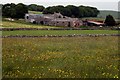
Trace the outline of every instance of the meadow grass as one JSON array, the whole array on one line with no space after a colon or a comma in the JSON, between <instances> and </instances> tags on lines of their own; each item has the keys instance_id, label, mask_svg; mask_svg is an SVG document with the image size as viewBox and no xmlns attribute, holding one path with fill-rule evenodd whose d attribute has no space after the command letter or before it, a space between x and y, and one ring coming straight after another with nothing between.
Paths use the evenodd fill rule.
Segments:
<instances>
[{"instance_id":1,"label":"meadow grass","mask_svg":"<svg viewBox=\"0 0 120 80\"><path fill-rule=\"evenodd\" d=\"M24 31L20 30L18 31L2 31L2 35L4 36L15 35L38 35L36 36L43 35L67 35L80 34L118 34L118 31L116 30L22 30Z\"/></svg>"},{"instance_id":2,"label":"meadow grass","mask_svg":"<svg viewBox=\"0 0 120 80\"><path fill-rule=\"evenodd\" d=\"M29 23L24 21L25 20L19 20L11 21L3 20L2 23L3 24L2 27L6 28L10 27L11 28L57 28L59 27L51 26L46 26L38 24Z\"/></svg>"},{"instance_id":3,"label":"meadow grass","mask_svg":"<svg viewBox=\"0 0 120 80\"><path fill-rule=\"evenodd\" d=\"M8 78L118 78L118 70L119 72L118 65L118 59L119 61L118 52L118 37L108 36L110 37L105 36L107 37L85 37L65 38L3 38L2 53L3 51L2 58L2 73L3 77Z\"/></svg>"},{"instance_id":4,"label":"meadow grass","mask_svg":"<svg viewBox=\"0 0 120 80\"><path fill-rule=\"evenodd\" d=\"M36 11L28 11L29 14L42 14L42 12Z\"/></svg>"}]
</instances>

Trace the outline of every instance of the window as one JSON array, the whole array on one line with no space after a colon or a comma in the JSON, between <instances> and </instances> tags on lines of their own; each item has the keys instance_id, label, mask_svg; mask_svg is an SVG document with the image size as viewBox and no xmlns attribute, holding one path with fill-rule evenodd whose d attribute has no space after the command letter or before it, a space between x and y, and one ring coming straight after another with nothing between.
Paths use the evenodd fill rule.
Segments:
<instances>
[{"instance_id":1,"label":"window","mask_svg":"<svg viewBox=\"0 0 120 80\"><path fill-rule=\"evenodd\" d=\"M40 21L40 24L43 25L45 23L42 21Z\"/></svg>"},{"instance_id":2,"label":"window","mask_svg":"<svg viewBox=\"0 0 120 80\"><path fill-rule=\"evenodd\" d=\"M25 17L28 19L29 19L29 16Z\"/></svg>"},{"instance_id":3,"label":"window","mask_svg":"<svg viewBox=\"0 0 120 80\"><path fill-rule=\"evenodd\" d=\"M66 18L64 15L63 18Z\"/></svg>"},{"instance_id":4,"label":"window","mask_svg":"<svg viewBox=\"0 0 120 80\"><path fill-rule=\"evenodd\" d=\"M36 24L36 21L33 21L33 24Z\"/></svg>"},{"instance_id":5,"label":"window","mask_svg":"<svg viewBox=\"0 0 120 80\"><path fill-rule=\"evenodd\" d=\"M57 17L60 18L61 18L61 16Z\"/></svg>"}]
</instances>

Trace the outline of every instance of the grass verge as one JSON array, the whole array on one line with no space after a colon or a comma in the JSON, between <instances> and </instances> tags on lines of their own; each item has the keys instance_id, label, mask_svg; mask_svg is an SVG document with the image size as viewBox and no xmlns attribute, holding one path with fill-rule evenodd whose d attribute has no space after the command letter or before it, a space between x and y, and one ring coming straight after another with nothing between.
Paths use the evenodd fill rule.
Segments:
<instances>
[{"instance_id":1,"label":"grass verge","mask_svg":"<svg viewBox=\"0 0 120 80\"><path fill-rule=\"evenodd\" d=\"M7 27L14 28L57 28L59 27L51 26L47 26L35 24L26 22L23 20L19 20L11 21L3 20L2 23L3 24L2 27L9 28Z\"/></svg>"},{"instance_id":2,"label":"grass verge","mask_svg":"<svg viewBox=\"0 0 120 80\"><path fill-rule=\"evenodd\" d=\"M43 35L65 35L78 34L118 34L118 31L116 30L31 30L25 31L27 30L23 31L19 30L20 31L3 31L2 34L3 36L16 35L38 35L36 36Z\"/></svg>"}]
</instances>

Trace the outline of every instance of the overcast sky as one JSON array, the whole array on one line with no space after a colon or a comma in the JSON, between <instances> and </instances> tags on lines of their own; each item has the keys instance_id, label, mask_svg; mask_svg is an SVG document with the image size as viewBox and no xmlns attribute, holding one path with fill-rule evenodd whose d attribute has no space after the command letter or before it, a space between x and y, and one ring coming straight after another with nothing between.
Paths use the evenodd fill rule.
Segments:
<instances>
[{"instance_id":1,"label":"overcast sky","mask_svg":"<svg viewBox=\"0 0 120 80\"><path fill-rule=\"evenodd\" d=\"M73 5L80 6L78 5L91 6L96 7L100 10L111 10L118 11L118 3L120 0L103 0L105 1L101 0L66 0L68 1L64 0L10 0L12 1L8 0L1 0L0 3L0 4L11 3L20 3L29 4L27 5L32 4L37 4L45 6L45 7L57 5L64 5L64 6L69 5Z\"/></svg>"}]
</instances>

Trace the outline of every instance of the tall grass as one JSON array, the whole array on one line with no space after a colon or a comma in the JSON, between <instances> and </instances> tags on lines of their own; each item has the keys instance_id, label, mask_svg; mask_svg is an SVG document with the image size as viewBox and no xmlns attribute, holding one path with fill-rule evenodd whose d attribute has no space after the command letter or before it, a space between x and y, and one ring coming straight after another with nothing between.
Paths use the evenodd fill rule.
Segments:
<instances>
[{"instance_id":1,"label":"tall grass","mask_svg":"<svg viewBox=\"0 0 120 80\"><path fill-rule=\"evenodd\" d=\"M118 52L118 37L97 37L93 38L89 37L77 37L75 38L4 38L3 41L3 50L2 48L3 54L3 77L8 78L34 78L118 78L118 59L119 61Z\"/></svg>"}]
</instances>

